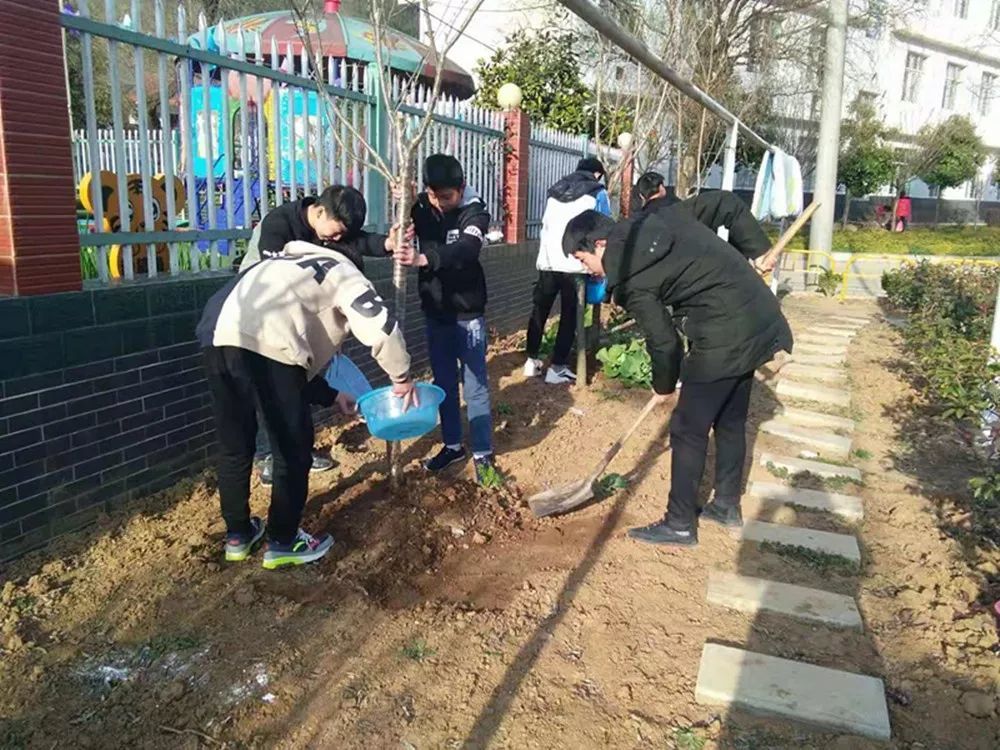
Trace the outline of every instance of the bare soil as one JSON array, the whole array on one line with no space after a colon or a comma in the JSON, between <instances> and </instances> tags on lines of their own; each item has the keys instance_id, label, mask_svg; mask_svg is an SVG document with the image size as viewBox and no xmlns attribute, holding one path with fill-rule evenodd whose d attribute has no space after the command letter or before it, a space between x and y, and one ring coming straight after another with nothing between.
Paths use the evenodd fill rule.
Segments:
<instances>
[{"instance_id":1,"label":"bare soil","mask_svg":"<svg viewBox=\"0 0 1000 750\"><path fill-rule=\"evenodd\" d=\"M853 529L812 513L773 511L781 521L858 533L865 560L859 574L774 554L705 526L697 550L667 551L634 544L623 532L662 515L669 483L668 413L653 415L610 469L629 477L629 487L564 518L534 520L523 501L535 490L581 477L629 422L647 396L598 379L590 389L566 389L523 379L515 340L500 342L490 361L500 463L509 483L498 492L476 488L467 472L440 479L424 477L416 462L436 447L431 437L408 446L406 488L393 498L384 475L383 446L358 426L335 425L319 434L341 466L333 473L313 477L304 526L336 535L335 552L317 565L271 573L252 563L225 566L221 560L223 530L210 474L136 504L91 529L6 567L0 580L0 748L264 748L867 748L878 744L696 705L693 690L705 640L883 677L889 689L894 748L994 748L1000 746L1000 722L968 694L998 699L1000 667L994 623L983 605L1000 598L1000 553L975 534L966 482L973 469L959 435L927 415L908 384L894 328L879 322L861 333L849 353L859 465L866 471L866 486L844 489L865 498L866 519ZM774 617L753 617L712 607L705 602L706 576L716 567L857 596L867 625L864 633L831 630ZM874 312L874 307L795 296L784 303L797 331L825 313ZM753 422L770 418L776 404L767 386L755 388ZM772 437L751 437L752 449L799 453ZM255 483L252 504L263 515L269 493ZM772 479L764 467L753 466L751 478Z\"/></svg>"}]
</instances>

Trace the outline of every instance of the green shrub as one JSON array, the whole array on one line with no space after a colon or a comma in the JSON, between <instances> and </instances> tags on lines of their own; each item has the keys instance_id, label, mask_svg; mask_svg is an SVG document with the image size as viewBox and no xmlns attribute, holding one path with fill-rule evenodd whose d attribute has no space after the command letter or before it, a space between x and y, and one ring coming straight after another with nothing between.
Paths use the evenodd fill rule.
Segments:
<instances>
[{"instance_id":1,"label":"green shrub","mask_svg":"<svg viewBox=\"0 0 1000 750\"><path fill-rule=\"evenodd\" d=\"M616 343L601 349L597 352L597 358L602 364L602 370L607 377L619 380L631 387L651 387L652 379L652 367L650 358L643 339L636 338L624 343Z\"/></svg>"}]
</instances>

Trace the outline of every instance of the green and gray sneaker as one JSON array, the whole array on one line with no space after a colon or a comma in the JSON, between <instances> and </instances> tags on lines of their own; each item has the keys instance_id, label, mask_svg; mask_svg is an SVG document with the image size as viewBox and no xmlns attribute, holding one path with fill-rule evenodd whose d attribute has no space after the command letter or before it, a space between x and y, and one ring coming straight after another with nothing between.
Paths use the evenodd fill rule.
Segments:
<instances>
[{"instance_id":1,"label":"green and gray sneaker","mask_svg":"<svg viewBox=\"0 0 1000 750\"><path fill-rule=\"evenodd\" d=\"M265 569L271 570L290 565L301 565L319 560L329 552L335 542L330 534L324 534L318 537L314 537L299 528L296 538L289 544L280 544L269 540L262 564Z\"/></svg>"},{"instance_id":2,"label":"green and gray sneaker","mask_svg":"<svg viewBox=\"0 0 1000 750\"><path fill-rule=\"evenodd\" d=\"M265 533L265 524L260 517L252 517L250 521L251 532L247 534L236 533L227 535L225 543L225 560L229 562L238 562L245 561L252 553L255 548L261 541Z\"/></svg>"}]
</instances>

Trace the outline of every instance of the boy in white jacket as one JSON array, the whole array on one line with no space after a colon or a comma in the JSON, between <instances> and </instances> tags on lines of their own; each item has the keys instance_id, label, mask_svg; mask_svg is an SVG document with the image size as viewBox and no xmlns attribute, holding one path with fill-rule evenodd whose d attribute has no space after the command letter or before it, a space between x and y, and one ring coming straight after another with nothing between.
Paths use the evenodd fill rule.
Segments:
<instances>
[{"instance_id":1,"label":"boy in white jacket","mask_svg":"<svg viewBox=\"0 0 1000 750\"><path fill-rule=\"evenodd\" d=\"M557 296L561 297L561 309L557 335L551 363L546 373L545 382L551 384L575 383L576 376L568 366L568 360L576 332L577 300L576 279L587 271L579 261L564 254L562 248L563 235L570 220L589 209L611 216L610 203L606 189L601 180L605 175L604 165L596 158L584 158L579 161L576 171L564 177L549 189L547 202L543 215L539 249L536 264L539 274L533 293L533 308L527 329L527 360L524 366L524 376L531 377L542 375L543 363L538 357L548 317Z\"/></svg>"},{"instance_id":2,"label":"boy in white jacket","mask_svg":"<svg viewBox=\"0 0 1000 750\"><path fill-rule=\"evenodd\" d=\"M268 545L262 565L268 569L311 562L325 556L334 542L328 533L315 538L299 528L308 490L313 432L310 404L316 397L309 389L330 387L317 375L341 348L349 333L371 348L372 356L392 380L394 392L409 405L416 393L409 377L410 357L399 325L371 283L345 254L300 240L288 243L281 254L262 261L235 277L209 300L197 329L211 394L219 443L218 482L222 514L228 528L224 554L229 561L244 561L266 534L263 520L251 516L248 501L257 427L255 407L259 407L271 439L273 454L273 485L267 525ZM332 391L325 395L347 413L354 410L352 399Z\"/></svg>"}]
</instances>

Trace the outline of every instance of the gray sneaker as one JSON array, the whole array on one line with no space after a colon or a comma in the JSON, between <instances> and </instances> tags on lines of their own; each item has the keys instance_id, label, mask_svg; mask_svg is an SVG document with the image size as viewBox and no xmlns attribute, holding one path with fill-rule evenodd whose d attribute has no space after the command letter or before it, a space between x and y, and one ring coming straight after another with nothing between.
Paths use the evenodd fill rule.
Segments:
<instances>
[{"instance_id":1,"label":"gray sneaker","mask_svg":"<svg viewBox=\"0 0 1000 750\"><path fill-rule=\"evenodd\" d=\"M265 533L265 523L260 517L252 517L250 522L251 530L250 534L227 534L224 550L226 562L238 562L245 561L252 553L254 549L261 541Z\"/></svg>"},{"instance_id":2,"label":"gray sneaker","mask_svg":"<svg viewBox=\"0 0 1000 750\"><path fill-rule=\"evenodd\" d=\"M337 464L334 460L329 457L318 453L314 453L312 459L312 464L310 469L310 473L322 473L333 469ZM273 481L273 463L272 456L268 455L261 463L260 468L260 480L263 485L271 485Z\"/></svg>"},{"instance_id":3,"label":"gray sneaker","mask_svg":"<svg viewBox=\"0 0 1000 750\"><path fill-rule=\"evenodd\" d=\"M319 560L329 552L335 542L330 534L324 534L315 538L300 528L296 537L290 544L279 544L269 540L262 564L265 569L272 570L286 566L307 564Z\"/></svg>"}]
</instances>

